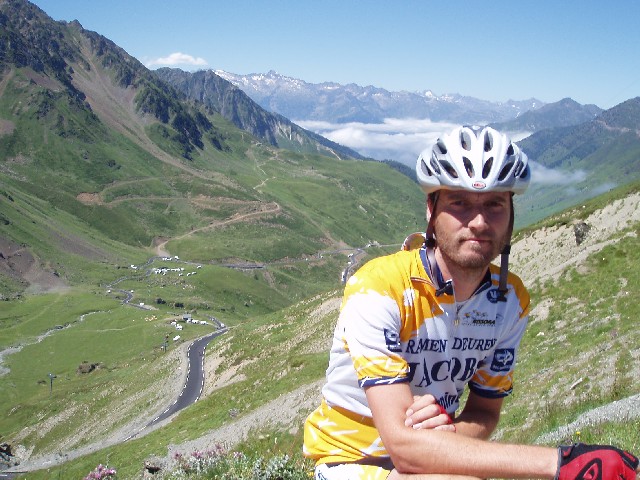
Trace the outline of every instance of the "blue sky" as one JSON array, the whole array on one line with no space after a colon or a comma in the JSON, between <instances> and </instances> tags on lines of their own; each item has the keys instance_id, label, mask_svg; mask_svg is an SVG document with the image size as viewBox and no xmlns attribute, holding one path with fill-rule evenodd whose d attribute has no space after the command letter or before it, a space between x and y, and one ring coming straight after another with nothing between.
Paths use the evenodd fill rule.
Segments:
<instances>
[{"instance_id":1,"label":"blue sky","mask_svg":"<svg viewBox=\"0 0 640 480\"><path fill-rule=\"evenodd\" d=\"M183 0L179 2L158 0L35 0L36 4L55 20L78 20L86 29L96 31L113 41L150 68L173 66L187 70L220 69L239 74L262 73L270 70L311 83L330 81L371 85L391 90L423 91L432 90L435 94L456 93L494 101L521 100L533 97L551 103L568 96L583 104L592 103L606 109L640 94L640 30L637 24L640 13L640 1L564 0L513 1L501 0L480 2L413 0L264 0Z\"/></svg>"}]
</instances>

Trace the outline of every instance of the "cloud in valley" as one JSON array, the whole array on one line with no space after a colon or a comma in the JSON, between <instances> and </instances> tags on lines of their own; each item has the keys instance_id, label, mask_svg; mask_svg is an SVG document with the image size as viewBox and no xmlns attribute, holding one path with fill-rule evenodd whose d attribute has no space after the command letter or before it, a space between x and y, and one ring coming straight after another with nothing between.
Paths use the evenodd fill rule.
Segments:
<instances>
[{"instance_id":1,"label":"cloud in valley","mask_svg":"<svg viewBox=\"0 0 640 480\"><path fill-rule=\"evenodd\" d=\"M539 163L532 161L530 161L531 174L532 182L541 185L566 185L570 186L580 182L586 179L587 173L582 170L578 170L570 172L550 169Z\"/></svg>"},{"instance_id":2,"label":"cloud in valley","mask_svg":"<svg viewBox=\"0 0 640 480\"><path fill-rule=\"evenodd\" d=\"M414 168L419 154L426 148L430 147L441 133L448 132L458 125L452 123L434 122L427 119L407 119L389 118L379 124L370 124L354 122L340 124L323 121L296 121L296 123L306 129L317 133L332 141L351 148L363 155L379 160L391 159L397 161ZM531 160L529 162L532 172L532 182L541 185L565 185L570 188L574 185L586 179L587 175L585 171L579 170L571 172L551 169ZM509 132L510 137L516 142L528 136L531 132Z\"/></svg>"},{"instance_id":3,"label":"cloud in valley","mask_svg":"<svg viewBox=\"0 0 640 480\"><path fill-rule=\"evenodd\" d=\"M443 132L448 132L460 125L447 122L434 122L428 119L402 118L386 118L383 123L371 124L358 122L342 123L332 123L324 121L300 120L294 122L306 129L319 134L330 140L353 149L363 155L379 160L395 160L413 168L420 153L426 148L430 147ZM519 132L510 134L514 141L527 137L531 132Z\"/></svg>"},{"instance_id":4,"label":"cloud in valley","mask_svg":"<svg viewBox=\"0 0 640 480\"><path fill-rule=\"evenodd\" d=\"M190 55L179 52L174 52L176 53L172 53L166 57L157 58L146 63L146 67L165 66L176 66L180 65L203 66L207 66L208 62L204 59L200 57L194 57Z\"/></svg>"},{"instance_id":5,"label":"cloud in valley","mask_svg":"<svg viewBox=\"0 0 640 480\"><path fill-rule=\"evenodd\" d=\"M297 124L306 129L317 133L332 141L351 148L363 155L380 160L388 159L397 161L413 167L420 152L434 143L440 133L450 130L456 126L451 123L443 123L433 122L427 119L406 119L389 118L378 124L369 124L357 122L338 124L321 121L296 121Z\"/></svg>"}]
</instances>

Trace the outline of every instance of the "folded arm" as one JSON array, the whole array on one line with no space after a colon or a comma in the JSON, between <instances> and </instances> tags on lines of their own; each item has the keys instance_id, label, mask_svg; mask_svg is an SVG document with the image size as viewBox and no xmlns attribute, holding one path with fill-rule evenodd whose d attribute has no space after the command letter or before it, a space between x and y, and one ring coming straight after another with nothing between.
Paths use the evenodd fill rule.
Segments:
<instances>
[{"instance_id":1,"label":"folded arm","mask_svg":"<svg viewBox=\"0 0 640 480\"><path fill-rule=\"evenodd\" d=\"M414 397L414 401L406 412L405 425L417 429L435 429L445 431L453 431L473 438L488 439L498 424L503 398L486 398L475 394L471 392L460 415L454 420L438 405L436 399L431 395L426 395L419 397Z\"/></svg>"},{"instance_id":2,"label":"folded arm","mask_svg":"<svg viewBox=\"0 0 640 480\"><path fill-rule=\"evenodd\" d=\"M374 422L380 434L382 441L394 464L398 474L435 474L452 476L515 478L555 478L558 458L556 449L544 447L503 444L481 440L472 437L486 438L496 425L501 402L496 402L474 395L469 406L465 408L456 421L457 433L427 428L410 428L405 423L406 413L415 402L407 383L366 387L367 399L373 415ZM412 479L439 477L417 476ZM489 420L483 418L483 411Z\"/></svg>"}]
</instances>

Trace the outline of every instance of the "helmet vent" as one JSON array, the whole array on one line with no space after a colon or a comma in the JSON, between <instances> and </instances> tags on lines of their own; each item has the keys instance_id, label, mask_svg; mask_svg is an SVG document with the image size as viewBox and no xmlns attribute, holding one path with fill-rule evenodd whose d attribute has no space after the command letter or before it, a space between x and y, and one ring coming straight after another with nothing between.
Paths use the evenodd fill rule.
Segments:
<instances>
[{"instance_id":1,"label":"helmet vent","mask_svg":"<svg viewBox=\"0 0 640 480\"><path fill-rule=\"evenodd\" d=\"M474 171L473 166L471 162L467 157L463 157L463 163L467 174L471 179L474 175Z\"/></svg>"},{"instance_id":2,"label":"helmet vent","mask_svg":"<svg viewBox=\"0 0 640 480\"><path fill-rule=\"evenodd\" d=\"M436 146L439 150L441 152L439 153L443 155L447 154L447 149L444 143L441 139L438 139Z\"/></svg>"},{"instance_id":3,"label":"helmet vent","mask_svg":"<svg viewBox=\"0 0 640 480\"><path fill-rule=\"evenodd\" d=\"M508 175L513 167L514 163L513 161L510 161L503 167L498 177L498 181L503 181Z\"/></svg>"},{"instance_id":4,"label":"helmet vent","mask_svg":"<svg viewBox=\"0 0 640 480\"><path fill-rule=\"evenodd\" d=\"M466 130L462 130L460 133L460 143L463 149L467 151L471 151L471 138L469 134Z\"/></svg>"},{"instance_id":5,"label":"helmet vent","mask_svg":"<svg viewBox=\"0 0 640 480\"><path fill-rule=\"evenodd\" d=\"M513 144L509 144L509 146L507 150L506 155L509 156L514 155L514 149Z\"/></svg>"},{"instance_id":6,"label":"helmet vent","mask_svg":"<svg viewBox=\"0 0 640 480\"><path fill-rule=\"evenodd\" d=\"M422 164L424 171L425 169L428 176L433 176L433 173L427 164L427 163L423 158L422 160Z\"/></svg>"},{"instance_id":7,"label":"helmet vent","mask_svg":"<svg viewBox=\"0 0 640 480\"><path fill-rule=\"evenodd\" d=\"M482 174L482 178L486 179L491 171L494 159L492 158L494 157L490 157L485 163L483 167Z\"/></svg>"},{"instance_id":8,"label":"helmet vent","mask_svg":"<svg viewBox=\"0 0 640 480\"><path fill-rule=\"evenodd\" d=\"M514 169L514 177L519 177L522 172L524 165L522 162L518 161Z\"/></svg>"},{"instance_id":9,"label":"helmet vent","mask_svg":"<svg viewBox=\"0 0 640 480\"><path fill-rule=\"evenodd\" d=\"M430 162L431 169L437 174L439 175L441 172L441 170L436 157L435 158L435 154L434 153L431 157ZM426 167L426 163L425 161L425 165Z\"/></svg>"},{"instance_id":10,"label":"helmet vent","mask_svg":"<svg viewBox=\"0 0 640 480\"><path fill-rule=\"evenodd\" d=\"M440 164L445 171L446 171L449 176L455 179L459 178L457 171L455 169L448 161L443 160L439 162L441 163Z\"/></svg>"},{"instance_id":11,"label":"helmet vent","mask_svg":"<svg viewBox=\"0 0 640 480\"><path fill-rule=\"evenodd\" d=\"M489 131L485 131L484 140L484 150L485 152L489 152L493 147L493 138Z\"/></svg>"}]
</instances>

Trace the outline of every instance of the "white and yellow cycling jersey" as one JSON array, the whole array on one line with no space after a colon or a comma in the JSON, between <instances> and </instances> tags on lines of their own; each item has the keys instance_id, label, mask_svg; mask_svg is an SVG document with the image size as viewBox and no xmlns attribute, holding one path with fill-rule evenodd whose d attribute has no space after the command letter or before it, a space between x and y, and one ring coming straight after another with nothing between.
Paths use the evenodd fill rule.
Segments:
<instances>
[{"instance_id":1,"label":"white and yellow cycling jersey","mask_svg":"<svg viewBox=\"0 0 640 480\"><path fill-rule=\"evenodd\" d=\"M518 346L525 329L529 310L529 295L519 278L511 273L508 278L508 291L505 296L498 291L499 268L491 265L485 280L472 297L464 302L456 302L452 293L437 295L425 269L426 260L424 247L371 260L347 281L339 319L334 334L322 403L305 421L304 454L320 463L374 462L389 457L373 424L364 390L366 386L399 382L408 382L414 395L432 394L451 415L455 412L466 385L476 394L491 398L507 396L512 390L513 372Z\"/></svg>"}]
</instances>

